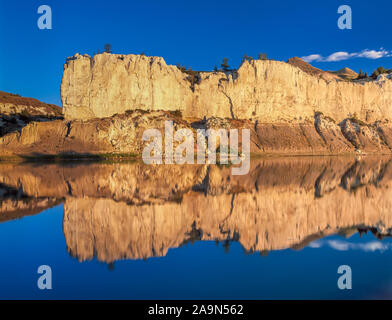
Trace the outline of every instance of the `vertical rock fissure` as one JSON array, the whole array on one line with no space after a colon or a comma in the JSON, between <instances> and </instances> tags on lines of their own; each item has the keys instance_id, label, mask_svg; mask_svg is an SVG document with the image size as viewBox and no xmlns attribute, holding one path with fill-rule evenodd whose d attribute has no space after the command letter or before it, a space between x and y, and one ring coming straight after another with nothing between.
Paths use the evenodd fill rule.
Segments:
<instances>
[{"instance_id":1,"label":"vertical rock fissure","mask_svg":"<svg viewBox=\"0 0 392 320\"><path fill-rule=\"evenodd\" d=\"M299 124L300 129L302 134L304 137L306 141L309 146L309 147L312 151L313 153L313 147L306 134L303 127L303 124Z\"/></svg>"},{"instance_id":2,"label":"vertical rock fissure","mask_svg":"<svg viewBox=\"0 0 392 320\"><path fill-rule=\"evenodd\" d=\"M66 138L68 138L70 134L71 130L71 121L70 121L66 123L67 131L65 137Z\"/></svg>"},{"instance_id":3,"label":"vertical rock fissure","mask_svg":"<svg viewBox=\"0 0 392 320\"><path fill-rule=\"evenodd\" d=\"M258 129L258 125L259 123L257 119L255 122L254 129L254 131L256 135L257 139L257 144L255 141L256 146L264 152L265 152L265 149L263 145L262 144L262 140L258 132L257 127Z\"/></svg>"},{"instance_id":4,"label":"vertical rock fissure","mask_svg":"<svg viewBox=\"0 0 392 320\"><path fill-rule=\"evenodd\" d=\"M225 95L229 102L230 106L230 112L232 119L235 119L234 111L233 110L234 108L233 103L231 97L227 94L221 89L220 91Z\"/></svg>"}]
</instances>

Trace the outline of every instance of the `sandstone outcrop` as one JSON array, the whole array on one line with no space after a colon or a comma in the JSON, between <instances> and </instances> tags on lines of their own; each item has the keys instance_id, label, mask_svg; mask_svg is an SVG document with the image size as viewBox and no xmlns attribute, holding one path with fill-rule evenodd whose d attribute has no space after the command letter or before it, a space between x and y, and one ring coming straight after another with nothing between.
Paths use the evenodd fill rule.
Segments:
<instances>
[{"instance_id":1,"label":"sandstone outcrop","mask_svg":"<svg viewBox=\"0 0 392 320\"><path fill-rule=\"evenodd\" d=\"M378 81L345 81L334 79L329 80L306 73L302 69L287 63L268 60L247 60L234 72L200 72L198 81L192 86L187 79L188 75L175 66L167 65L162 57L149 57L142 55L124 55L103 53L92 57L78 54L68 59L64 66L64 72L61 87L61 93L65 117L69 119L78 119L101 118L123 113L127 110L162 110L181 111L184 117L204 118L214 117L257 120L262 123L272 123L289 121L299 117L303 120L312 120L316 111L321 112L326 116L331 117L338 123L355 115L362 121L371 122L392 118L392 81L385 79Z\"/></svg>"},{"instance_id":2,"label":"sandstone outcrop","mask_svg":"<svg viewBox=\"0 0 392 320\"><path fill-rule=\"evenodd\" d=\"M392 149L392 124L386 121L379 121L372 124L366 123L355 118L346 119L339 124L333 119L319 112L314 115L313 121L295 121L283 123L262 123L245 120L217 118L210 118L203 120L184 119L175 112L161 111L146 112L141 110L137 110L101 119L75 120L70 121L60 120L45 122L33 122L25 126L19 131L15 131L0 138L0 155L4 157L9 156L16 156L24 158L39 157L121 157L128 156L139 157L148 142L141 139L145 130L152 128L159 129L163 138L166 121L173 121L175 131L184 128L190 129L193 133L196 140L196 129L239 129L239 142L241 142L241 129L250 129L250 153L266 155L272 154L287 155L299 154L306 155L327 155L346 154L358 152L364 154L390 154Z\"/></svg>"},{"instance_id":3,"label":"sandstone outcrop","mask_svg":"<svg viewBox=\"0 0 392 320\"><path fill-rule=\"evenodd\" d=\"M81 261L95 258L109 263L121 259L139 259L166 255L169 249L194 241L219 241L226 245L238 240L247 252L261 252L291 248L298 249L315 239L333 234L350 234L354 230L371 230L379 237L392 234L392 163L390 157L356 159L351 157L320 158L316 157L294 157L296 158L252 160L250 173L245 176L232 176L229 168L212 165L192 165L150 166L139 163L93 164L53 164L31 165L8 164L0 166L0 183L9 190L23 190L24 197L32 197L42 199L65 199L63 229L69 253ZM11 215L7 204L0 208L0 213L10 219ZM22 202L15 193L9 192L8 200L14 194L14 203Z\"/></svg>"}]
</instances>

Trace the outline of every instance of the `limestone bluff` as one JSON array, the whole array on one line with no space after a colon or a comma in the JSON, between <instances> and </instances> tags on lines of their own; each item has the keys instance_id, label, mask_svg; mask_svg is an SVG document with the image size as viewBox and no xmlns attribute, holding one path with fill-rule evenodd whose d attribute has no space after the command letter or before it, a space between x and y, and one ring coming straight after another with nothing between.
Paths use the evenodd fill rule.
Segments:
<instances>
[{"instance_id":1,"label":"limestone bluff","mask_svg":"<svg viewBox=\"0 0 392 320\"><path fill-rule=\"evenodd\" d=\"M93 57L78 54L66 60L61 87L64 119L42 122L31 122L21 128L0 137L0 156L90 155L105 154L133 154L140 155L144 147L142 137L144 130L151 128L163 130L165 121L173 120L175 129L188 128L195 130L199 128L251 129L251 154L301 154L392 153L392 80L382 75L377 80L349 81L306 65L306 69L289 63L269 60L256 60L246 61L236 70L229 72L199 72L197 80L191 83L188 75L175 66L167 65L162 57L148 57L144 55L123 55L102 53Z\"/></svg>"},{"instance_id":2,"label":"limestone bluff","mask_svg":"<svg viewBox=\"0 0 392 320\"><path fill-rule=\"evenodd\" d=\"M236 72L200 72L200 80L191 88L187 75L175 66L166 64L163 58L139 55L103 54L92 57L76 54L65 62L61 93L65 117L69 119L82 119L107 117L130 110L140 109L150 111L156 110L181 111L184 117L204 118L213 117L257 120L263 122L276 122L293 120L294 118L313 119L315 112L319 111L339 122L356 114L360 120L369 121L392 119L392 81L372 81L368 82L328 81L308 74L288 63L270 60L246 60Z\"/></svg>"}]
</instances>

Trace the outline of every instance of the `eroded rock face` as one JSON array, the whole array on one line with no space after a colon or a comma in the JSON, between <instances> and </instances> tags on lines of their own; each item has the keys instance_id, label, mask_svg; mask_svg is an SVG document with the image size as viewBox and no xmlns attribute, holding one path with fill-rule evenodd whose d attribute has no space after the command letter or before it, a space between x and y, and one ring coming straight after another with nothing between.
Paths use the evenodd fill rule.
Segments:
<instances>
[{"instance_id":1,"label":"eroded rock face","mask_svg":"<svg viewBox=\"0 0 392 320\"><path fill-rule=\"evenodd\" d=\"M185 117L213 117L260 120L258 122L284 122L298 117L313 121L314 112L319 111L339 123L353 114L357 114L360 120L370 122L392 118L392 81L385 79L379 81L361 82L340 81L333 79L329 81L309 74L294 66L284 62L265 60L245 61L236 73L208 72L201 72L199 81L193 87L187 79L188 75L184 73L175 66L167 65L162 57L148 57L141 55L121 55L104 53L93 57L78 55L69 58L65 64L61 90L62 100L66 119L85 119L97 117L107 117L117 113L121 114L128 110L180 110Z\"/></svg>"},{"instance_id":2,"label":"eroded rock face","mask_svg":"<svg viewBox=\"0 0 392 320\"><path fill-rule=\"evenodd\" d=\"M164 136L165 121L173 121L176 130L185 127L192 128L180 118L173 117L169 112L156 112L148 113L137 111L102 119L92 119L84 122L79 120L71 121L65 121L59 120L42 123L34 122L21 129L21 131L12 133L0 138L0 155L14 155L34 157L35 156L60 155L93 155L110 153L111 154L130 154L141 155L146 143L142 139L144 131L150 128L155 128L161 131Z\"/></svg>"},{"instance_id":3,"label":"eroded rock face","mask_svg":"<svg viewBox=\"0 0 392 320\"><path fill-rule=\"evenodd\" d=\"M250 133L250 153L255 154L308 154L317 155L359 153L390 154L392 149L392 125L386 120L369 124L354 118L346 119L340 123L331 118L320 113L316 113L312 121L295 121L283 123L261 123L257 121L219 118L208 118L204 120L185 119L174 112L162 111L147 112L139 110L128 112L108 118L70 121L58 120L47 122L34 122L27 125L20 130L0 137L0 156L36 157L43 156L73 156L84 155L88 156L107 155L129 155L140 156L149 141L143 141L143 133L148 129L158 129L163 139L165 135L165 125L167 121L173 121L174 132L186 128L192 132L195 149L197 145L197 129L224 129L228 132L232 129L238 129L238 148L242 151L242 129L248 129ZM180 143L176 140L174 148ZM219 138L216 145L219 147Z\"/></svg>"},{"instance_id":4,"label":"eroded rock face","mask_svg":"<svg viewBox=\"0 0 392 320\"><path fill-rule=\"evenodd\" d=\"M333 118L326 117L320 113L316 113L315 116L314 126L324 143L329 149L331 152L342 153L347 153L351 152L353 148L353 144L343 135L340 127Z\"/></svg>"},{"instance_id":5,"label":"eroded rock face","mask_svg":"<svg viewBox=\"0 0 392 320\"><path fill-rule=\"evenodd\" d=\"M354 147L347 141L346 148L341 148L339 143L336 147L334 141L324 141L321 137L313 123L260 124L245 120L234 120L218 118L210 118L200 121L188 121L167 111L144 112L139 110L107 118L97 119L65 121L59 120L41 123L35 122L29 124L19 131L0 137L0 155L5 156L35 157L46 156L66 156L110 154L115 155L131 154L137 156L141 155L148 141L143 141L143 133L150 128L158 129L164 138L166 121L173 121L174 132L184 128L191 130L196 148L197 129L227 129L238 129L239 150L242 150L242 129L250 129L250 153L270 153L327 154L354 151ZM180 143L175 142L174 148ZM219 138L216 145L219 146Z\"/></svg>"},{"instance_id":6,"label":"eroded rock face","mask_svg":"<svg viewBox=\"0 0 392 320\"><path fill-rule=\"evenodd\" d=\"M229 168L211 165L191 166L148 166L139 163L129 164L88 164L62 165L48 164L39 166L26 164L22 166L15 164L0 166L0 184L22 191L27 198L33 196L42 199L65 199L63 228L68 250L71 255L82 261L94 258L109 263L121 259L141 259L166 255L169 249L178 247L190 241L205 240L214 240L226 242L239 241L246 251L257 252L301 247L311 239L338 233L345 233L369 228L379 235L390 235L392 231L392 163L389 157L376 158L365 157L360 160L348 157L306 158L252 160L250 173L245 176L232 176Z\"/></svg>"},{"instance_id":7,"label":"eroded rock face","mask_svg":"<svg viewBox=\"0 0 392 320\"><path fill-rule=\"evenodd\" d=\"M374 125L370 125L362 122L355 119L345 119L341 124L342 133L351 144L358 150L368 152L389 152L391 146L388 143L389 136L390 132L385 131L387 130L382 131L382 127Z\"/></svg>"}]
</instances>

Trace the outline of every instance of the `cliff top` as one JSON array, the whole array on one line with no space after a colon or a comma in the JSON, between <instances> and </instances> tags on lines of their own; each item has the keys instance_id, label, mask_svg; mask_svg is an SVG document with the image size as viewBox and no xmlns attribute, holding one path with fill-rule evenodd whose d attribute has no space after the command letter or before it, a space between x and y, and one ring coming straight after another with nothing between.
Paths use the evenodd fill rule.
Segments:
<instances>
[{"instance_id":1,"label":"cliff top","mask_svg":"<svg viewBox=\"0 0 392 320\"><path fill-rule=\"evenodd\" d=\"M358 73L346 67L341 69L337 71L325 71L317 68L306 62L302 59L298 57L295 57L288 59L287 64L298 68L304 72L310 75L329 81L335 80L339 81L344 80L354 80L358 77ZM70 61L82 58L94 59L97 56L114 56L121 60L127 57L133 57L149 59L160 62L166 64L164 58L159 56L147 56L143 54L140 55L136 54L121 54L105 53L106 52L92 56L85 54L81 54L77 53L73 56L67 58L65 64L67 65L69 61ZM201 71L193 70L191 71L195 73L205 74L213 72L224 72L221 70ZM238 69L231 69L231 71L237 71L242 67L242 63ZM188 71L184 68L183 73ZM276 61L274 60L269 60L269 59L265 61ZM166 65L169 66L176 67L173 65Z\"/></svg>"}]
</instances>

